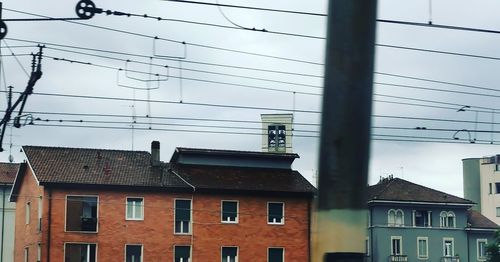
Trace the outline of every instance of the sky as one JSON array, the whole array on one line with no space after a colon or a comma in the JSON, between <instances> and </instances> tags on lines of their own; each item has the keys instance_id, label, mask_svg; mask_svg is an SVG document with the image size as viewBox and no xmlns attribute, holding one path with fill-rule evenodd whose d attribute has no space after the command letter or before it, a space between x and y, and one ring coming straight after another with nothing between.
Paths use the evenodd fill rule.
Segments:
<instances>
[{"instance_id":1,"label":"sky","mask_svg":"<svg viewBox=\"0 0 500 262\"><path fill-rule=\"evenodd\" d=\"M88 20L74 21L80 24L63 21L6 21L8 33L1 45L3 70L0 74L0 107L6 108L6 86L14 86L14 92L23 92L31 64L31 54L38 52L37 43L44 44L42 65L43 77L35 84L34 93L28 98L22 123L34 122L19 128L7 127L0 160L6 162L11 154L16 162L23 161L20 145L75 147L150 151L151 140L161 141L161 159L167 162L176 147L191 147L259 151L261 146L260 115L274 113L294 113L293 151L300 155L293 166L314 184L317 167L322 84L326 25L326 17L270 12L164 1L94 0L94 4L101 9L163 18L163 20L98 14ZM497 104L500 78L500 63L495 58L500 40L500 34L377 23L372 139L370 159L369 184L376 183L381 176L391 175L459 196L463 195L461 159L498 154L500 108ZM500 7L499 1L415 0L402 1L380 0L378 10L378 19L428 23L493 30L500 28L500 18L495 11ZM77 1L46 1L9 0L3 2L2 19L37 18L31 14L61 18L76 17L75 8ZM217 3L299 11L326 14L328 1L264 0L224 0ZM257 30L244 30L198 24L207 23L231 27L238 26ZM421 49L472 55L477 57L414 50ZM316 37L302 37L258 31L263 30Z\"/></svg>"}]
</instances>

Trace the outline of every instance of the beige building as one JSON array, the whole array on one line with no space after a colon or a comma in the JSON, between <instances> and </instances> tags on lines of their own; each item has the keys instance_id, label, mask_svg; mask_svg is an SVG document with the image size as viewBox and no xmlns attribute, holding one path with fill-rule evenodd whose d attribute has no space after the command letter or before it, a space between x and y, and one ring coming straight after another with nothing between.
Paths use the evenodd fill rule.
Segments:
<instances>
[{"instance_id":1,"label":"beige building","mask_svg":"<svg viewBox=\"0 0 500 262\"><path fill-rule=\"evenodd\" d=\"M478 158L471 158L463 159L463 174L464 194L464 198L469 199L477 203L474 209L480 212L495 223L500 224L500 155L495 155L497 156Z\"/></svg>"},{"instance_id":2,"label":"beige building","mask_svg":"<svg viewBox=\"0 0 500 262\"><path fill-rule=\"evenodd\" d=\"M268 152L292 153L293 119L293 114L261 114L262 128L262 152Z\"/></svg>"}]
</instances>

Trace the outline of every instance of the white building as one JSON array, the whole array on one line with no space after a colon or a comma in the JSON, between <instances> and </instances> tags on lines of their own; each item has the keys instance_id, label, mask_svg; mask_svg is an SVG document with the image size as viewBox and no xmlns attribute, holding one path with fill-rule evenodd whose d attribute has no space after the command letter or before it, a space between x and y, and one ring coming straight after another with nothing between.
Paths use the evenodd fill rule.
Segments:
<instances>
[{"instance_id":1,"label":"white building","mask_svg":"<svg viewBox=\"0 0 500 262\"><path fill-rule=\"evenodd\" d=\"M480 212L495 223L500 224L500 155L495 155L497 156L478 158L471 158L463 159L463 174L464 198L469 199L477 203L474 209Z\"/></svg>"}]
</instances>

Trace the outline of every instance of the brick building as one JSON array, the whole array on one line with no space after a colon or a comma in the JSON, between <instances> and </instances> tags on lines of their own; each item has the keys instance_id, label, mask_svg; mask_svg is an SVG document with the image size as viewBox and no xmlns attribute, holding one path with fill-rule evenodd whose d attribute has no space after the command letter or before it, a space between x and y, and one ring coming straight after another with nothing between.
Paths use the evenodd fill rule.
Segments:
<instances>
[{"instance_id":1,"label":"brick building","mask_svg":"<svg viewBox=\"0 0 500 262\"><path fill-rule=\"evenodd\" d=\"M27 160L21 165L10 197L16 204L15 261L63 261L67 262L120 261L132 262L149 261L221 261L225 262L248 261L309 261L309 240L310 208L314 187L296 171L292 170L291 165L298 155L289 153L273 153L177 148L168 163L160 162L159 143L153 142L152 153L146 152L75 148L40 147L26 146L22 148Z\"/></svg>"}]
</instances>

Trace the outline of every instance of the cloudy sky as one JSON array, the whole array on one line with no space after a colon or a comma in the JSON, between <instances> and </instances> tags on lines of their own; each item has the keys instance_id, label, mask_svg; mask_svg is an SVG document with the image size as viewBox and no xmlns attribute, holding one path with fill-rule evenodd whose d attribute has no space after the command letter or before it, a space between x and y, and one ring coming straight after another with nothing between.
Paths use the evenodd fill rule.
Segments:
<instances>
[{"instance_id":1,"label":"cloudy sky","mask_svg":"<svg viewBox=\"0 0 500 262\"><path fill-rule=\"evenodd\" d=\"M23 91L28 78L23 70L30 71L31 58L28 54L37 51L36 43L44 43L43 76L35 86L35 94L29 97L25 109L35 119L34 124L17 128L7 128L0 160L6 161L11 153L16 161L22 161L20 145L36 145L120 149L149 150L152 139L161 141L161 159L167 161L176 146L244 150L260 150L260 113L294 113L296 123L292 149L302 157L293 166L312 181L317 168L318 130L325 41L326 17L289 14L161 1L94 0L95 6L108 10L159 17L164 20L97 14L91 19L74 23L62 21L28 22L7 21L8 35L1 45L3 68L0 81L0 89L5 95L6 86L13 86L16 92ZM462 196L462 172L461 159L498 154L500 108L497 104L500 66L496 57L500 34L377 23L376 67L370 176L371 184L390 174L457 195ZM378 19L419 22L495 30L500 28L499 1L478 1L380 0ZM55 1L3 0L2 19L49 17L76 17L75 10L76 1ZM303 11L324 14L327 10L327 1L257 0L225 0L218 3ZM412 50L407 48L490 57L485 58ZM258 32L259 29L308 36L304 37ZM235 27L233 23L256 31L220 27ZM0 106L6 108L6 98L1 98Z\"/></svg>"}]
</instances>

